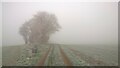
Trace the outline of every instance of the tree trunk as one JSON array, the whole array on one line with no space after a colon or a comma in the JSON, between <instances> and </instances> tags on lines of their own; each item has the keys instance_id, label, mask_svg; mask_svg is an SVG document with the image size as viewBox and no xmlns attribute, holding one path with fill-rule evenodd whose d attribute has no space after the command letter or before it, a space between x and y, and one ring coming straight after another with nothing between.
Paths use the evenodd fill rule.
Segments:
<instances>
[{"instance_id":1,"label":"tree trunk","mask_svg":"<svg viewBox=\"0 0 120 68\"><path fill-rule=\"evenodd\" d=\"M27 37L24 37L25 44L29 43L28 42Z\"/></svg>"},{"instance_id":2,"label":"tree trunk","mask_svg":"<svg viewBox=\"0 0 120 68\"><path fill-rule=\"evenodd\" d=\"M26 45L28 43L26 39L25 42Z\"/></svg>"}]
</instances>

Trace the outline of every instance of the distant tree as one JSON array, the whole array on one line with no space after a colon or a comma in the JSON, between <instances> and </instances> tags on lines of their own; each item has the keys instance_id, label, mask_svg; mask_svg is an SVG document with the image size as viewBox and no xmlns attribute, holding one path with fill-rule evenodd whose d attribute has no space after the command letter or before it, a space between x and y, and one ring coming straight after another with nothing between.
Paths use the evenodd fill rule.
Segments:
<instances>
[{"instance_id":1,"label":"distant tree","mask_svg":"<svg viewBox=\"0 0 120 68\"><path fill-rule=\"evenodd\" d=\"M46 12L39 12L35 15L34 15L32 19L31 19L27 22L26 22L21 26L19 31L20 33L23 37L25 41L25 44L29 43L27 42L32 43L47 43L49 39L50 35L59 30L60 27L57 20L56 16L54 14L50 14Z\"/></svg>"},{"instance_id":2,"label":"distant tree","mask_svg":"<svg viewBox=\"0 0 120 68\"><path fill-rule=\"evenodd\" d=\"M22 27L20 27L19 33L22 35L25 42L26 45L28 42L28 31L29 33L28 29L29 31L27 22L23 24Z\"/></svg>"}]
</instances>

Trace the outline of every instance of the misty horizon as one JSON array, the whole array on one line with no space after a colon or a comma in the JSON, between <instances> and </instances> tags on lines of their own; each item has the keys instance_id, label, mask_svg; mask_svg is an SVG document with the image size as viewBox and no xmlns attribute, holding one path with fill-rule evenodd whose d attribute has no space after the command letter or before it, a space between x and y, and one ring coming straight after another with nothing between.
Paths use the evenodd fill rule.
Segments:
<instances>
[{"instance_id":1,"label":"misty horizon","mask_svg":"<svg viewBox=\"0 0 120 68\"><path fill-rule=\"evenodd\" d=\"M55 14L61 27L60 31L59 31L52 35L49 41L49 42L53 43L64 44L96 44L117 45L118 43L118 11L118 7L117 9L118 4L114 2L108 3L96 3L92 2L80 3L23 3L11 3L7 2L9 3L3 3L3 25L3 46L11 45L15 45L24 44L24 40L23 39L21 35L20 37L19 30L20 26L26 21L30 20L36 13L40 11L44 11L50 13Z\"/></svg>"}]
</instances>

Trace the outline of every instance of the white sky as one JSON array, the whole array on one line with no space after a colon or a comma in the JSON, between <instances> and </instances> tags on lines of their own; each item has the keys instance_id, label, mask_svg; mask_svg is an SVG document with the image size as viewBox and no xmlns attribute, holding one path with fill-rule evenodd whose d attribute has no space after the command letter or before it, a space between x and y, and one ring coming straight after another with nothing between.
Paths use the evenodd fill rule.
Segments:
<instances>
[{"instance_id":1,"label":"white sky","mask_svg":"<svg viewBox=\"0 0 120 68\"><path fill-rule=\"evenodd\" d=\"M75 3L65 2L61 3L57 2L58 3L49 2L43 3L33 2L29 2L27 3L23 2L19 3L15 2L13 3L7 2L2 4L3 8L2 6L3 10L3 45L15 45L24 43L23 39L22 38L19 34L18 32L19 28L24 22L25 21L30 19L36 12L41 11L46 11L52 13L53 13L57 16L60 26L61 24L62 29L58 32L54 34L53 35L50 40L52 42L66 44L117 44L118 42L118 7L117 2L81 2Z\"/></svg>"},{"instance_id":2,"label":"white sky","mask_svg":"<svg viewBox=\"0 0 120 68\"><path fill-rule=\"evenodd\" d=\"M0 46L2 46L2 3L0 1Z\"/></svg>"},{"instance_id":3,"label":"white sky","mask_svg":"<svg viewBox=\"0 0 120 68\"><path fill-rule=\"evenodd\" d=\"M76 2L118 2L120 0L0 0L3 2L73 2L71 3Z\"/></svg>"}]
</instances>

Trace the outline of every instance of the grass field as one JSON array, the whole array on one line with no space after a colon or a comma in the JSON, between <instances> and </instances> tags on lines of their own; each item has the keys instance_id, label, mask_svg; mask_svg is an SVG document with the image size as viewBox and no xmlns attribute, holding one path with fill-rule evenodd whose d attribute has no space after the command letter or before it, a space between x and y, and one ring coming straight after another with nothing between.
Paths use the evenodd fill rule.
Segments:
<instances>
[{"instance_id":1,"label":"grass field","mask_svg":"<svg viewBox=\"0 0 120 68\"><path fill-rule=\"evenodd\" d=\"M21 54L22 54L22 50L24 46L3 46L2 49L2 65L4 66L8 66L6 65L12 66L16 64L17 58L18 60Z\"/></svg>"},{"instance_id":2,"label":"grass field","mask_svg":"<svg viewBox=\"0 0 120 68\"><path fill-rule=\"evenodd\" d=\"M66 46L72 48L79 51L80 52L86 54L86 55L94 58L99 59L105 62L106 63L108 63L110 65L118 65L118 47L113 45L114 46L110 45L101 45L97 46L93 45L93 46L88 45L90 46L80 45L82 46L76 45L74 46L72 45L68 46Z\"/></svg>"},{"instance_id":3,"label":"grass field","mask_svg":"<svg viewBox=\"0 0 120 68\"><path fill-rule=\"evenodd\" d=\"M109 66L118 65L118 47L116 46L93 46L77 45L67 45L53 44L47 45L49 44L45 45L47 44L43 45L37 45L38 50L37 53L36 53L30 58L28 58L28 53L26 49L27 49L24 45L18 46L6 46L2 47L2 60L3 58L2 62L3 66L37 66L35 65L40 66L69 66L67 65L72 66L92 66L90 65L94 66L98 65L99 67L99 65L106 66L104 65Z\"/></svg>"}]
</instances>

